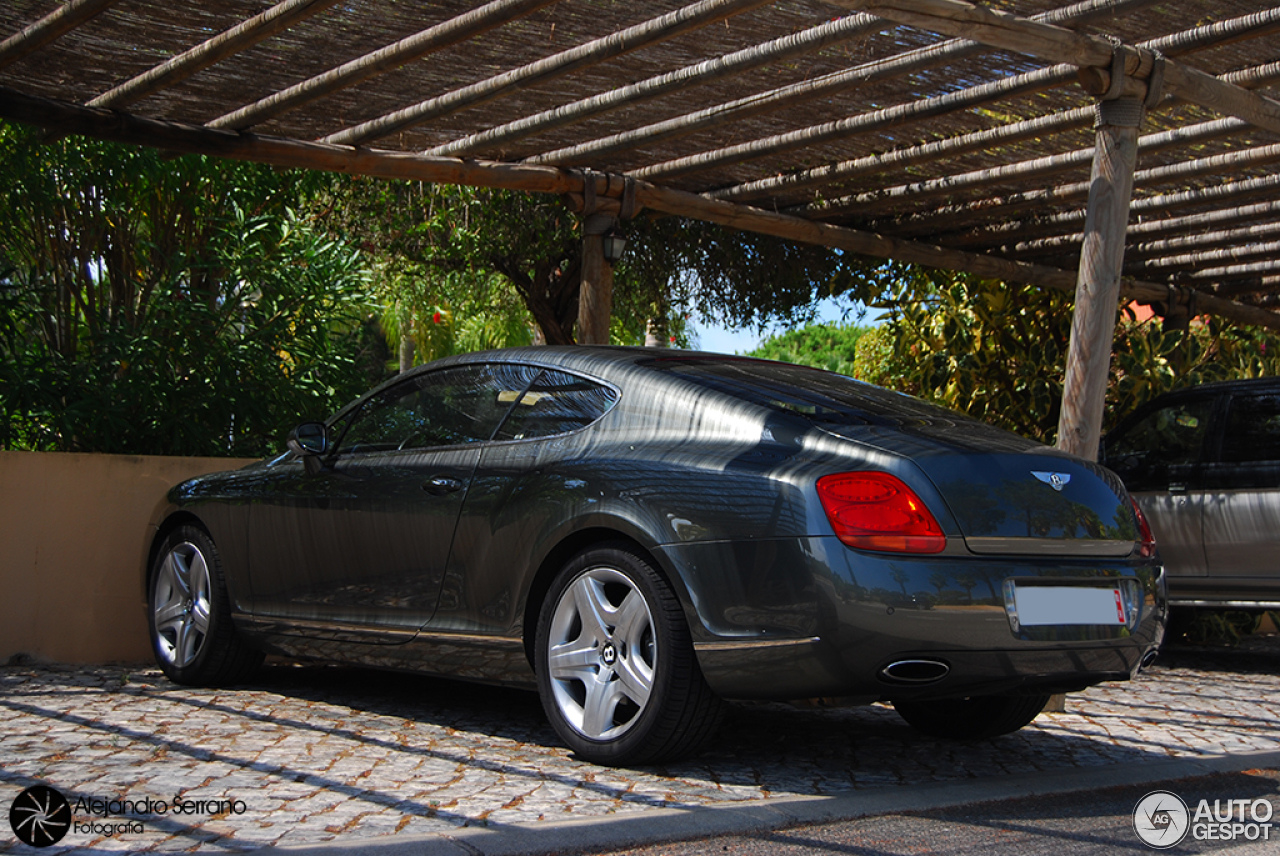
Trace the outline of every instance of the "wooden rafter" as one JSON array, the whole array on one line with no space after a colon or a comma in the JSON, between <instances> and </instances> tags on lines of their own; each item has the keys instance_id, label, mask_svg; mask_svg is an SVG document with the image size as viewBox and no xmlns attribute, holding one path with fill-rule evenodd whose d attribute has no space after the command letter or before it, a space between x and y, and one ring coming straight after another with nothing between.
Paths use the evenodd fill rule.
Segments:
<instances>
[{"instance_id":1,"label":"wooden rafter","mask_svg":"<svg viewBox=\"0 0 1280 856\"><path fill-rule=\"evenodd\" d=\"M1108 75L1116 48L1106 40L956 0L831 0L834 4L936 32L957 35L963 34L989 45L1076 67L1101 69ZM1164 64L1163 83L1167 90L1192 103L1246 120L1257 127L1280 132L1280 102L1170 60ZM1155 64L1150 54L1131 53L1125 57L1125 73L1141 80L1149 79ZM1099 86L1109 86L1110 77L1098 77Z\"/></svg>"},{"instance_id":2,"label":"wooden rafter","mask_svg":"<svg viewBox=\"0 0 1280 856\"><path fill-rule=\"evenodd\" d=\"M395 69L443 48L470 39L548 4L554 0L494 0L484 5L380 49L344 63L333 69L211 120L208 126L221 129L246 129L342 89Z\"/></svg>"},{"instance_id":3,"label":"wooden rafter","mask_svg":"<svg viewBox=\"0 0 1280 856\"><path fill-rule=\"evenodd\" d=\"M97 107L122 108L166 87L171 86L226 58L246 49L333 5L339 0L284 0L273 7L131 79L87 102L89 106Z\"/></svg>"},{"instance_id":4,"label":"wooden rafter","mask_svg":"<svg viewBox=\"0 0 1280 856\"><path fill-rule=\"evenodd\" d=\"M382 138L420 123L464 109L475 107L502 96L512 88L535 85L727 18L765 4L771 0L702 0L693 5L661 16L513 70L452 91L327 136L324 142L358 145Z\"/></svg>"},{"instance_id":5,"label":"wooden rafter","mask_svg":"<svg viewBox=\"0 0 1280 856\"><path fill-rule=\"evenodd\" d=\"M773 62L784 61L859 37L884 25L879 19L865 15L856 15L824 23L816 27L721 57L703 62L549 110L436 147L426 154L447 156L464 154L485 148L505 144L579 122L622 107L633 106L638 101L670 94L695 85L701 85Z\"/></svg>"}]
</instances>

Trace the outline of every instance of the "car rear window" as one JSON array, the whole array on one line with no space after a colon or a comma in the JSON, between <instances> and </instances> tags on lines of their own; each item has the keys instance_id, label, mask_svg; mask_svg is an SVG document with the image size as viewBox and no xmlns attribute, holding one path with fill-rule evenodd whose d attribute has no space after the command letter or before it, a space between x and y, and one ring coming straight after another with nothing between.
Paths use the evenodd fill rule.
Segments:
<instances>
[{"instance_id":1,"label":"car rear window","mask_svg":"<svg viewBox=\"0 0 1280 856\"><path fill-rule=\"evenodd\" d=\"M548 369L541 372L522 394L512 392L510 400L518 399L497 432L495 440L529 439L566 433L585 427L600 418L611 409L618 399L618 394L614 389L568 373Z\"/></svg>"},{"instance_id":2,"label":"car rear window","mask_svg":"<svg viewBox=\"0 0 1280 856\"><path fill-rule=\"evenodd\" d=\"M697 384L756 404L799 415L817 423L848 425L878 424L899 427L950 424L974 421L964 415L929 404L907 395L880 388L845 376L819 369L742 357L673 357L645 359L640 365L687 379Z\"/></svg>"}]
</instances>

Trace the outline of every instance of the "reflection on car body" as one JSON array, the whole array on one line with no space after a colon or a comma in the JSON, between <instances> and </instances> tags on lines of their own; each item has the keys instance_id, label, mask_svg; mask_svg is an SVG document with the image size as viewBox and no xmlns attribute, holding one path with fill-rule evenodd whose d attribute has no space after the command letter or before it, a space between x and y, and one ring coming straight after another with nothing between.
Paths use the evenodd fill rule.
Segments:
<instances>
[{"instance_id":1,"label":"reflection on car body","mask_svg":"<svg viewBox=\"0 0 1280 856\"><path fill-rule=\"evenodd\" d=\"M407 372L344 409L326 423L299 426L285 455L241 470L193 479L174 488L158 526L146 578L153 645L165 673L181 683L224 683L244 676L265 651L535 687L557 732L581 757L615 765L654 762L694 752L715 729L726 699L788 699L835 695L863 702L890 700L912 725L936 736L985 737L1018 729L1039 713L1049 694L1131 676L1157 648L1164 628L1163 577L1149 532L1119 481L1105 469L917 400L823 371L764 361L688 352L614 348L529 348L452 358ZM1055 597L1075 605L1058 613L1044 605Z\"/></svg>"},{"instance_id":2,"label":"reflection on car body","mask_svg":"<svg viewBox=\"0 0 1280 856\"><path fill-rule=\"evenodd\" d=\"M1161 395L1132 414L1106 436L1103 445L1104 462L1120 475L1149 518L1168 569L1171 604L1185 607L1280 608L1280 474L1280 379L1264 378L1204 385Z\"/></svg>"}]
</instances>

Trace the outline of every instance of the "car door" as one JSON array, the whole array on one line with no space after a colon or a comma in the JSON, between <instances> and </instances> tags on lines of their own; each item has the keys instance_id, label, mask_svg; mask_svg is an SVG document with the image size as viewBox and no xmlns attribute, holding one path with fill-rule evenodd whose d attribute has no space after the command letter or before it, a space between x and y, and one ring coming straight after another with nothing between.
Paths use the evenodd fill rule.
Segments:
<instances>
[{"instance_id":1,"label":"car door","mask_svg":"<svg viewBox=\"0 0 1280 856\"><path fill-rule=\"evenodd\" d=\"M435 611L455 527L483 446L529 381L529 371L510 365L467 365L420 374L369 399L344 425L333 425L337 447L322 467L311 473L300 463L287 465L250 512L251 573L255 614L309 635L389 644L410 640Z\"/></svg>"},{"instance_id":2,"label":"car door","mask_svg":"<svg viewBox=\"0 0 1280 856\"><path fill-rule=\"evenodd\" d=\"M1204 539L1208 575L1227 584L1230 579L1249 589L1254 598L1259 590L1273 589L1280 596L1280 503L1280 393L1252 395L1235 393L1227 404L1218 459L1205 466ZM1230 597L1232 585L1228 584L1219 596Z\"/></svg>"},{"instance_id":3,"label":"car door","mask_svg":"<svg viewBox=\"0 0 1280 856\"><path fill-rule=\"evenodd\" d=\"M1161 556L1169 573L1175 576L1205 576L1206 567L1202 535L1204 502L1202 457L1216 400L1214 396L1183 396L1138 413L1107 436L1104 463L1119 475L1146 515L1153 529Z\"/></svg>"},{"instance_id":4,"label":"car door","mask_svg":"<svg viewBox=\"0 0 1280 856\"><path fill-rule=\"evenodd\" d=\"M529 564L531 545L536 544L540 533L561 526L571 509L590 501L587 483L575 473L564 473L557 466L567 458L581 459L588 436L581 431L602 418L618 400L620 394L609 385L567 372L547 368L535 378L504 420L493 441L484 448L462 512L437 613L430 624L431 630L499 634L513 625L523 579L520 570Z\"/></svg>"}]
</instances>

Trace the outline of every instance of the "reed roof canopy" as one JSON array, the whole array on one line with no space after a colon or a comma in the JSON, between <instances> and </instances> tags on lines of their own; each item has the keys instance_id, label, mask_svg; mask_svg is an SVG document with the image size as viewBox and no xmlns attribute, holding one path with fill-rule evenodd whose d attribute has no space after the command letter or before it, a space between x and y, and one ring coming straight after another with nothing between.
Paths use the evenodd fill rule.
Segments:
<instances>
[{"instance_id":1,"label":"reed roof canopy","mask_svg":"<svg viewBox=\"0 0 1280 856\"><path fill-rule=\"evenodd\" d=\"M0 6L0 117L124 142L307 168L572 195L705 220L866 254L1075 292L1088 205L1099 101L1140 103L1137 160L1124 240L1120 298L1185 307L1280 330L1280 101L1280 8L1239 0L1087 0L1075 3L1011 0L974 5L956 0L431 0L199 0L8 0Z\"/></svg>"}]
</instances>

